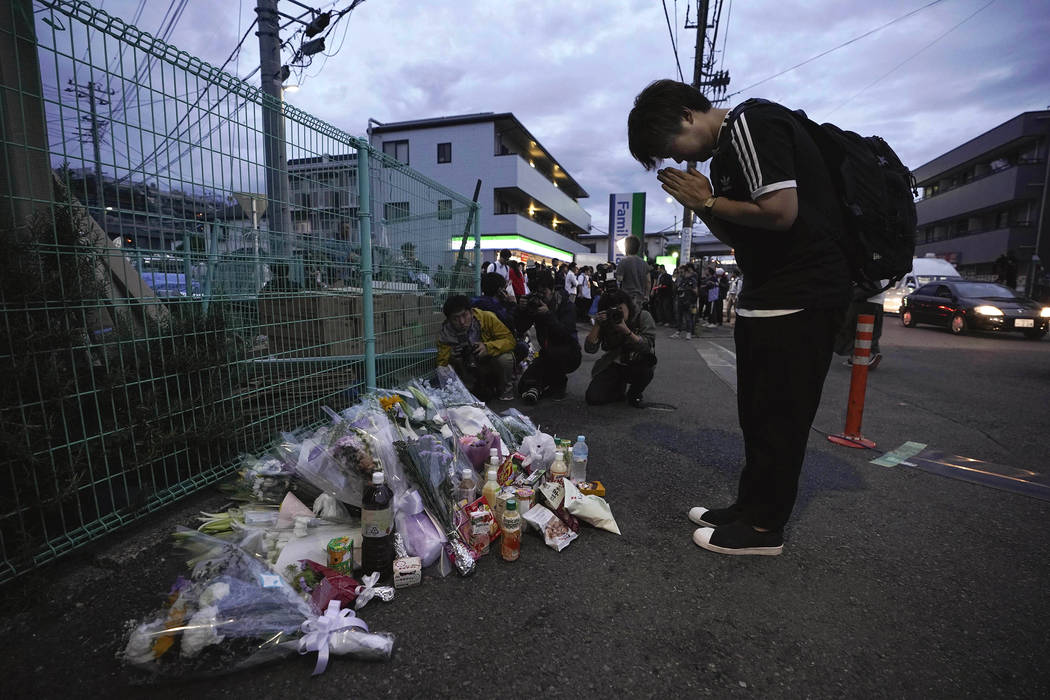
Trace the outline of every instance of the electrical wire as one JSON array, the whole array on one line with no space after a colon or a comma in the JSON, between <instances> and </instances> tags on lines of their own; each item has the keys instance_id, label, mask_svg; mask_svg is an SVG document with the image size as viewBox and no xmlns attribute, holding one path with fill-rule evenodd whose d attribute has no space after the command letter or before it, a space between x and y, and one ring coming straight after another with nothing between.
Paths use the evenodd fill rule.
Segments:
<instances>
[{"instance_id":1,"label":"electrical wire","mask_svg":"<svg viewBox=\"0 0 1050 700\"><path fill-rule=\"evenodd\" d=\"M943 1L944 0L932 0L931 2L894 19L882 25L850 39L834 47L809 58L797 64L730 94L723 99L728 99L783 75L855 42L879 31Z\"/></svg>"},{"instance_id":2,"label":"electrical wire","mask_svg":"<svg viewBox=\"0 0 1050 700\"><path fill-rule=\"evenodd\" d=\"M666 0L662 0L662 3L668 30L677 67L679 77L681 82L684 82L684 77L679 58L677 45L666 5Z\"/></svg>"},{"instance_id":3,"label":"electrical wire","mask_svg":"<svg viewBox=\"0 0 1050 700\"><path fill-rule=\"evenodd\" d=\"M913 53L882 75L848 98L843 102L828 112L828 116L847 104L864 92L883 80L904 65L931 47L959 27L996 2L996 0L990 0L985 4L962 20L926 44L917 51Z\"/></svg>"}]
</instances>

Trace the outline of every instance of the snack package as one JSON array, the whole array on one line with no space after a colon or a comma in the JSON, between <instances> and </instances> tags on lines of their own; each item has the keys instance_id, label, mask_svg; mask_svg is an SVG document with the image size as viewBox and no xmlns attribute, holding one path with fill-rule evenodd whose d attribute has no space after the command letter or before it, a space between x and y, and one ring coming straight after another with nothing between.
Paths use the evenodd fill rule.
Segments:
<instances>
[{"instance_id":1,"label":"snack package","mask_svg":"<svg viewBox=\"0 0 1050 700\"><path fill-rule=\"evenodd\" d=\"M549 509L541 505L534 505L524 516L524 520L530 524L542 534L547 545L559 552L569 545L578 535L574 532L570 531L566 525Z\"/></svg>"},{"instance_id":2,"label":"snack package","mask_svg":"<svg viewBox=\"0 0 1050 700\"><path fill-rule=\"evenodd\" d=\"M599 496L582 494L570 480L565 480L564 506L569 513L591 525L620 535L620 531L614 519L609 506L605 500Z\"/></svg>"},{"instance_id":3,"label":"snack package","mask_svg":"<svg viewBox=\"0 0 1050 700\"><path fill-rule=\"evenodd\" d=\"M585 495L594 495L605 498L606 494L606 490L601 481L580 481L577 485L579 491Z\"/></svg>"},{"instance_id":4,"label":"snack package","mask_svg":"<svg viewBox=\"0 0 1050 700\"><path fill-rule=\"evenodd\" d=\"M562 482L547 482L540 487L540 499L559 519L563 521L568 529L575 533L579 531L580 526L578 521L565 507L565 487Z\"/></svg>"}]
</instances>

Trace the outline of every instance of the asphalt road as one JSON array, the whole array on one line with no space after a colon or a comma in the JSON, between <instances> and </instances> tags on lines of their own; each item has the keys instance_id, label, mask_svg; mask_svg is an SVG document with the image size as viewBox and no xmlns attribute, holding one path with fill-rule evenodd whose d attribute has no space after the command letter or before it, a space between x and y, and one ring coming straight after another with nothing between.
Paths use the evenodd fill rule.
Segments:
<instances>
[{"instance_id":1,"label":"asphalt road","mask_svg":"<svg viewBox=\"0 0 1050 700\"><path fill-rule=\"evenodd\" d=\"M371 602L361 615L373 628L397 634L396 656L385 664L333 659L325 675L312 679L313 658L291 659L243 674L171 686L133 687L115 659L127 622L153 612L182 568L167 544L167 533L202 509L222 505L211 490L3 588L0 643L5 697L446 697L458 696L855 698L1042 698L1050 696L1050 604L1048 598L1050 502L903 467L870 465L873 453L832 446L815 430L782 557L723 557L696 548L685 513L690 506L729 503L743 456L732 388L700 352L732 364L730 332L715 330L692 341L660 339L658 374L645 399L671 405L675 410L587 407L581 401L592 359L571 379L569 399L527 411L547 430L564 435L586 434L591 445L591 475L603 481L623 536L588 529L559 554L529 534L514 565L486 557L473 579L429 579L385 605ZM902 329L889 317L883 340L884 362L871 376L862 432L883 450L911 439L973 458L1045 472L1050 466L1047 409L1050 392L1050 341L954 336L932 328ZM829 375L815 429L835 433L843 427L850 371L836 362Z\"/></svg>"}]
</instances>

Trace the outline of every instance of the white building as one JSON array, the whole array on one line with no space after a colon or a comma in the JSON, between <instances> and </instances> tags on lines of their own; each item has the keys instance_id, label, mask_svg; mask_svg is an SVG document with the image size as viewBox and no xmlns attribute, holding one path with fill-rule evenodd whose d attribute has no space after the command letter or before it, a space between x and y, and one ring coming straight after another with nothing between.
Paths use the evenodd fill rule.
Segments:
<instances>
[{"instance_id":1,"label":"white building","mask_svg":"<svg viewBox=\"0 0 1050 700\"><path fill-rule=\"evenodd\" d=\"M558 162L550 152L510 113L481 113L385 124L370 120L369 138L371 145L455 192L471 196L480 178L480 229L485 260L492 260L500 249L509 248L521 261L538 258L568 261L576 254L589 251L575 239L590 230L590 216L577 201L589 195ZM409 217L417 212L398 212Z\"/></svg>"}]
</instances>

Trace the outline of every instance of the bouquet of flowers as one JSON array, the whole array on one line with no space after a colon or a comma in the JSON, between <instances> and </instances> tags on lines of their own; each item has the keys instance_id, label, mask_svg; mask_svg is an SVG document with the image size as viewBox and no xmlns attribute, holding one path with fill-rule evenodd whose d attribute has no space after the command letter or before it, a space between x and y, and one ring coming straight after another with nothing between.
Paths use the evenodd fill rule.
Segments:
<instances>
[{"instance_id":1,"label":"bouquet of flowers","mask_svg":"<svg viewBox=\"0 0 1050 700\"><path fill-rule=\"evenodd\" d=\"M247 668L298 653L319 652L319 667L330 653L353 653L364 658L388 658L394 640L388 635L368 635L367 626L348 611L339 611L339 600L333 600L323 616L315 615L306 601L279 575L270 570L260 558L233 543L192 531L179 531L179 542L195 555L190 561L193 572L190 579L180 577L172 588L163 607L151 617L132 625L120 657L129 666L149 673L153 679L187 678L217 675Z\"/></svg>"}]
</instances>

